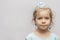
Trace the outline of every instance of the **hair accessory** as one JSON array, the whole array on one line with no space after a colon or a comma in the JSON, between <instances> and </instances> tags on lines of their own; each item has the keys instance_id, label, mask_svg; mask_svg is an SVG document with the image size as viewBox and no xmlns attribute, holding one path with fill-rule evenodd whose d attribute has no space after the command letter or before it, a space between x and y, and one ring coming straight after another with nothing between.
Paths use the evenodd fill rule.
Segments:
<instances>
[{"instance_id":1,"label":"hair accessory","mask_svg":"<svg viewBox=\"0 0 60 40\"><path fill-rule=\"evenodd\" d=\"M43 2L38 2L40 3L37 3L36 7L39 8L48 8L48 5L47 4Z\"/></svg>"}]
</instances>

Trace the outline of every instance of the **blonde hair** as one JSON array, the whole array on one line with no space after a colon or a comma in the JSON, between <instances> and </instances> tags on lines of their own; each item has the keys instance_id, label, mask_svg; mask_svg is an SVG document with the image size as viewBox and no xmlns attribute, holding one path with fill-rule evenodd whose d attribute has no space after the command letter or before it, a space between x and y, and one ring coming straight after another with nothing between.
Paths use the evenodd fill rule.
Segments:
<instances>
[{"instance_id":1,"label":"blonde hair","mask_svg":"<svg viewBox=\"0 0 60 40\"><path fill-rule=\"evenodd\" d=\"M45 4L46 3L40 2L39 5L36 6L36 8L33 13L33 20L35 21L37 14L39 8L39 12L41 8L42 9L45 10L43 9L47 9L51 12L49 14L51 19L51 23L53 23L52 18L53 20L53 13L50 7ZM35 25L36 25L36 24L35 23Z\"/></svg>"},{"instance_id":2,"label":"blonde hair","mask_svg":"<svg viewBox=\"0 0 60 40\"><path fill-rule=\"evenodd\" d=\"M42 8L43 10L45 9L49 9L50 13L51 23L52 21L53 16L52 18L53 15L52 12L50 8ZM37 19L36 18L37 12L39 11L35 10L33 13L33 20ZM41 9L41 8L40 8L40 9Z\"/></svg>"}]
</instances>

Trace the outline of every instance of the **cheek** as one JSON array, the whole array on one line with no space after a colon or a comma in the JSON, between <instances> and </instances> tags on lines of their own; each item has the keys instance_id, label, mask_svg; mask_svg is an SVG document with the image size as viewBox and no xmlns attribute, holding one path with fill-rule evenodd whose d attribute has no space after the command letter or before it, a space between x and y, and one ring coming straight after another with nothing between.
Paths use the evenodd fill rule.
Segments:
<instances>
[{"instance_id":1,"label":"cheek","mask_svg":"<svg viewBox=\"0 0 60 40\"><path fill-rule=\"evenodd\" d=\"M50 20L46 20L46 24L50 24L52 22Z\"/></svg>"},{"instance_id":2,"label":"cheek","mask_svg":"<svg viewBox=\"0 0 60 40\"><path fill-rule=\"evenodd\" d=\"M38 25L40 25L42 21L43 20L37 20L34 22Z\"/></svg>"},{"instance_id":3,"label":"cheek","mask_svg":"<svg viewBox=\"0 0 60 40\"><path fill-rule=\"evenodd\" d=\"M38 20L37 19L36 24L42 24L42 20ZM45 23L46 24L48 25L52 22L50 20L46 20Z\"/></svg>"}]
</instances>

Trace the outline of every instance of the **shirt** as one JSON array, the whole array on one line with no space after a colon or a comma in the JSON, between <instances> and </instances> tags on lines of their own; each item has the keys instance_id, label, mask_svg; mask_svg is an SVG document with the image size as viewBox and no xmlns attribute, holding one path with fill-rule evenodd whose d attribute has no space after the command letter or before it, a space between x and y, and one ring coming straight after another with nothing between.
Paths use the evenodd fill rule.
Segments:
<instances>
[{"instance_id":1,"label":"shirt","mask_svg":"<svg viewBox=\"0 0 60 40\"><path fill-rule=\"evenodd\" d=\"M25 39L26 40L59 40L59 38L56 34L52 33L50 35L48 38L44 39L37 36L33 33L33 32L29 34Z\"/></svg>"}]
</instances>

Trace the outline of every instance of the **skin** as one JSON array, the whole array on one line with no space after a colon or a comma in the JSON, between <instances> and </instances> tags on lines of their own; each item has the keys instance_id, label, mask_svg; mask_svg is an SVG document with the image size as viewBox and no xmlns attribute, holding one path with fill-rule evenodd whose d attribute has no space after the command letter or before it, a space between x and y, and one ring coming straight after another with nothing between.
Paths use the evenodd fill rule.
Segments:
<instances>
[{"instance_id":1,"label":"skin","mask_svg":"<svg viewBox=\"0 0 60 40\"><path fill-rule=\"evenodd\" d=\"M41 35L42 38L46 38L49 37L50 33L50 31L48 29L51 23L51 20L50 13L49 9L38 9L36 15L37 13L36 17L35 21L34 19L36 26L37 24L37 29L35 30L35 34L40 37Z\"/></svg>"}]
</instances>

